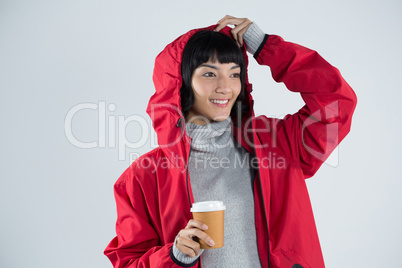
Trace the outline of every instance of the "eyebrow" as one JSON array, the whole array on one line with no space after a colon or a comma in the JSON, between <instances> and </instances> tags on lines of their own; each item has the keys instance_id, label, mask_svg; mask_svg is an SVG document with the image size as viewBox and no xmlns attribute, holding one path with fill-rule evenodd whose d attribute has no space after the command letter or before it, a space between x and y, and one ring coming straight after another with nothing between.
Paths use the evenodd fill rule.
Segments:
<instances>
[{"instance_id":1,"label":"eyebrow","mask_svg":"<svg viewBox=\"0 0 402 268\"><path fill-rule=\"evenodd\" d=\"M212 68L218 70L220 69L215 66L207 64L202 64L198 67L207 67ZM240 68L240 66L238 65L236 65L231 68L231 69Z\"/></svg>"}]
</instances>

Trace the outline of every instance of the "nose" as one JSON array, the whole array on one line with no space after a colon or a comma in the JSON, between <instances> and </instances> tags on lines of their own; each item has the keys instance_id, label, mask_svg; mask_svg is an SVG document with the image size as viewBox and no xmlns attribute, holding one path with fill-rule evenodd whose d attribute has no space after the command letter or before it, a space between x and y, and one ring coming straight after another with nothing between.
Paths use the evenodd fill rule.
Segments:
<instances>
[{"instance_id":1,"label":"nose","mask_svg":"<svg viewBox=\"0 0 402 268\"><path fill-rule=\"evenodd\" d=\"M231 87L230 78L222 77L220 77L217 82L216 92L219 93L226 94L230 92L231 91Z\"/></svg>"}]
</instances>

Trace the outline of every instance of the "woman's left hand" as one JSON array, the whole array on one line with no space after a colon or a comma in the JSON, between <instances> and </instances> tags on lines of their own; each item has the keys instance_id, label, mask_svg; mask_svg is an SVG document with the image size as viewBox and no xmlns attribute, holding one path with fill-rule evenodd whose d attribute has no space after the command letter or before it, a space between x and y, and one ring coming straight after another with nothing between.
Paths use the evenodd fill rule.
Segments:
<instances>
[{"instance_id":1,"label":"woman's left hand","mask_svg":"<svg viewBox=\"0 0 402 268\"><path fill-rule=\"evenodd\" d=\"M217 22L218 26L213 30L215 31L219 31L223 28L229 24L234 25L236 26L231 30L233 37L239 46L239 47L243 46L243 36L246 31L248 28L252 23L248 18L237 18L227 15Z\"/></svg>"}]
</instances>

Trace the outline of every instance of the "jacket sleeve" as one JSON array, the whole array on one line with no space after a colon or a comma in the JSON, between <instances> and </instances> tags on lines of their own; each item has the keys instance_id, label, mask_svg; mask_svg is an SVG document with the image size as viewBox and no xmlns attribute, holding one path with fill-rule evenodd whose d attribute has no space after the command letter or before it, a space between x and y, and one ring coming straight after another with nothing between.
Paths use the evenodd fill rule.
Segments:
<instances>
[{"instance_id":1,"label":"jacket sleeve","mask_svg":"<svg viewBox=\"0 0 402 268\"><path fill-rule=\"evenodd\" d=\"M116 202L117 212L116 232L117 236L109 243L104 252L104 253L110 260L115 268L148 267L183 267L175 263L171 250L173 242L163 245L160 244L160 240L157 233L152 225L144 196L142 192L140 183L136 179L128 168L114 185L114 193ZM186 266L187 267L193 267L197 262Z\"/></svg>"},{"instance_id":2,"label":"jacket sleeve","mask_svg":"<svg viewBox=\"0 0 402 268\"><path fill-rule=\"evenodd\" d=\"M297 113L285 116L283 120L276 120L271 127L275 130L273 145L281 147L281 150L293 160L299 162L306 179L313 176L318 169L347 134L350 130L352 115L358 102L355 93L342 77L338 69L331 65L316 52L307 48L284 40L280 36L266 34L264 40L254 55L254 57L260 65L266 65L270 67L273 79L277 82L283 82L290 91L300 93L305 104Z\"/></svg>"}]
</instances>

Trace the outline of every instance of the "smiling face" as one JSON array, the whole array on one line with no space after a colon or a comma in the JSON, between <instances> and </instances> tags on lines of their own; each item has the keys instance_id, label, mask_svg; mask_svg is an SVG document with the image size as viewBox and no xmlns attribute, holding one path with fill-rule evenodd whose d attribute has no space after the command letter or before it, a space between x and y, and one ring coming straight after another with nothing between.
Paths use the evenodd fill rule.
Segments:
<instances>
[{"instance_id":1,"label":"smiling face","mask_svg":"<svg viewBox=\"0 0 402 268\"><path fill-rule=\"evenodd\" d=\"M235 63L221 63L217 61L213 62L210 60L202 64L193 71L191 82L194 95L194 102L186 118L186 122L193 123L200 125L205 125L213 121L223 121L227 119L236 100L241 91L240 66Z\"/></svg>"}]
</instances>

